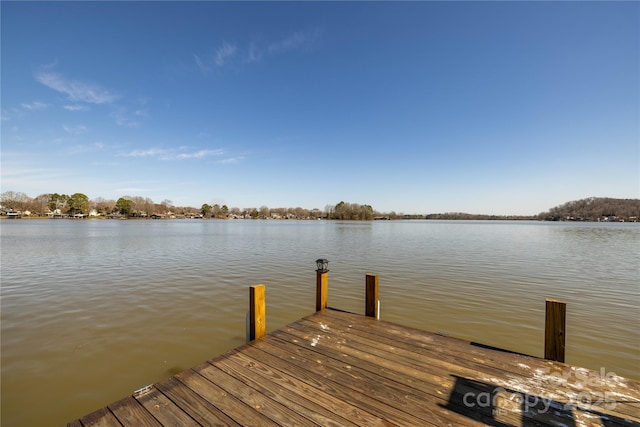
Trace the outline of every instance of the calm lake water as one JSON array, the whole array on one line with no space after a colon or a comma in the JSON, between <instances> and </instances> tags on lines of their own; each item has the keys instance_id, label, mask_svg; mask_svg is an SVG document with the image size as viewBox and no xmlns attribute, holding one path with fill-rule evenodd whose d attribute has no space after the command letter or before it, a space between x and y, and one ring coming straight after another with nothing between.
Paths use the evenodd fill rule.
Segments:
<instances>
[{"instance_id":1,"label":"calm lake water","mask_svg":"<svg viewBox=\"0 0 640 427\"><path fill-rule=\"evenodd\" d=\"M545 297L567 301L567 363L640 379L640 224L507 222L387 221L372 222L171 220L167 221L61 220L3 220L0 226L1 248L1 418L5 426L59 425L117 400L148 384L156 382L243 343L250 284L267 284L267 330L274 330L315 310L315 259L329 258L329 306L364 313L364 280L366 272L379 273L382 319L542 357Z\"/></svg>"}]
</instances>

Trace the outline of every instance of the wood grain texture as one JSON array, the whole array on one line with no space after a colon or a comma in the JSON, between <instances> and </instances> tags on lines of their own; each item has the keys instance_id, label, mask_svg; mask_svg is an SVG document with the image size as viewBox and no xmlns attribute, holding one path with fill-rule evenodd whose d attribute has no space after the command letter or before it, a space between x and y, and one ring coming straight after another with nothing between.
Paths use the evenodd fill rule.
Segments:
<instances>
[{"instance_id":1,"label":"wood grain texture","mask_svg":"<svg viewBox=\"0 0 640 427\"><path fill-rule=\"evenodd\" d=\"M640 426L640 381L614 376L596 381L600 373L567 365L561 362L498 350L467 341L435 334L359 315L328 309L310 315L155 385L143 394L123 399L70 424L74 426L110 426L133 425L148 426L230 425L361 426L415 425L434 426L540 426L575 425Z\"/></svg>"},{"instance_id":2,"label":"wood grain texture","mask_svg":"<svg viewBox=\"0 0 640 427\"><path fill-rule=\"evenodd\" d=\"M250 316L249 320L250 324L249 339L250 341L264 337L266 330L266 288L264 284L259 284L250 287Z\"/></svg>"},{"instance_id":3,"label":"wood grain texture","mask_svg":"<svg viewBox=\"0 0 640 427\"><path fill-rule=\"evenodd\" d=\"M378 302L379 298L378 293L378 275L372 274L366 274L365 285L365 316L369 317L378 318Z\"/></svg>"},{"instance_id":4,"label":"wood grain texture","mask_svg":"<svg viewBox=\"0 0 640 427\"><path fill-rule=\"evenodd\" d=\"M544 355L545 359L563 362L565 361L566 319L566 304L565 302L548 299L546 300L545 321L545 334Z\"/></svg>"}]
</instances>

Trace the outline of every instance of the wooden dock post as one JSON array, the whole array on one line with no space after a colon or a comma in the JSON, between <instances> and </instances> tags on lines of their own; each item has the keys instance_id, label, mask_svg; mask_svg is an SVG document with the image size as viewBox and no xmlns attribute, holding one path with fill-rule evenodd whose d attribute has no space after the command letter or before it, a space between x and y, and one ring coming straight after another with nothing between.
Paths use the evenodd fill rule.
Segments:
<instances>
[{"instance_id":1,"label":"wooden dock post","mask_svg":"<svg viewBox=\"0 0 640 427\"><path fill-rule=\"evenodd\" d=\"M328 292L328 260L324 259L319 259L315 262L317 263L316 290L316 311L320 311L327 308Z\"/></svg>"},{"instance_id":2,"label":"wooden dock post","mask_svg":"<svg viewBox=\"0 0 640 427\"><path fill-rule=\"evenodd\" d=\"M365 291L366 295L365 300L365 315L379 320L379 309L378 286L378 275L367 273L365 283Z\"/></svg>"},{"instance_id":3,"label":"wooden dock post","mask_svg":"<svg viewBox=\"0 0 640 427\"><path fill-rule=\"evenodd\" d=\"M164 426L201 424L206 425L372 425L388 424L390 420L399 425L468 425L476 420L483 425L576 425L575 420L600 420L603 425L609 419L619 426L640 426L640 381L603 372L569 366L548 368L554 363L542 359L382 321L372 321L361 315L327 307L265 336L179 373L166 380L140 388L127 397L68 423L67 427L96 426ZM252 339L264 336L265 285L250 286ZM551 323L563 324L565 303L547 299L547 314L556 310ZM590 396L608 396L606 402L599 404ZM377 284L377 276L367 274L367 284ZM511 388L514 383L516 390L506 390L496 384ZM573 375L577 380L566 381L568 375ZM354 339L345 339L352 332Z\"/></svg>"},{"instance_id":4,"label":"wooden dock post","mask_svg":"<svg viewBox=\"0 0 640 427\"><path fill-rule=\"evenodd\" d=\"M248 341L252 341L264 337L266 330L266 301L265 296L266 292L266 288L264 284L259 284L250 287L250 300L249 323L249 334Z\"/></svg>"},{"instance_id":5,"label":"wooden dock post","mask_svg":"<svg viewBox=\"0 0 640 427\"><path fill-rule=\"evenodd\" d=\"M317 271L316 290L316 311L320 311L327 308L328 292L328 272Z\"/></svg>"},{"instance_id":6,"label":"wooden dock post","mask_svg":"<svg viewBox=\"0 0 640 427\"><path fill-rule=\"evenodd\" d=\"M561 301L546 299L545 326L544 358L550 360L565 362L565 347L566 303Z\"/></svg>"}]
</instances>

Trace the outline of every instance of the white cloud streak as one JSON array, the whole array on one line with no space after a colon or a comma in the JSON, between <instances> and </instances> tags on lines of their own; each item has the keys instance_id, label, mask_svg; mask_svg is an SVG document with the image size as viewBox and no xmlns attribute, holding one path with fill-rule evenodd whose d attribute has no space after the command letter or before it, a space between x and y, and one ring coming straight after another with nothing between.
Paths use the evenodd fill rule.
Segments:
<instances>
[{"instance_id":1,"label":"white cloud streak","mask_svg":"<svg viewBox=\"0 0 640 427\"><path fill-rule=\"evenodd\" d=\"M118 126L129 127L136 127L141 126L139 122L125 111L121 109L122 110L112 112L110 115L115 121ZM135 113L133 114L136 118L141 116Z\"/></svg>"},{"instance_id":2,"label":"white cloud streak","mask_svg":"<svg viewBox=\"0 0 640 427\"><path fill-rule=\"evenodd\" d=\"M181 153L176 156L176 158L181 159L193 159L191 158L199 159L210 156L218 156L224 154L224 150L220 149L214 150L205 150L207 149L189 153Z\"/></svg>"},{"instance_id":3,"label":"white cloud streak","mask_svg":"<svg viewBox=\"0 0 640 427\"><path fill-rule=\"evenodd\" d=\"M264 51L258 47L256 43L252 42L249 48L248 53L247 62L251 63L254 62L260 62L262 59L264 55Z\"/></svg>"},{"instance_id":4,"label":"white cloud streak","mask_svg":"<svg viewBox=\"0 0 640 427\"><path fill-rule=\"evenodd\" d=\"M9 167L3 166L0 172L3 188L18 188L26 192L38 192L45 188L50 188L52 182L63 182L68 178L73 177L73 172L68 168L49 168L39 167L23 162L13 163L13 167Z\"/></svg>"},{"instance_id":5,"label":"white cloud streak","mask_svg":"<svg viewBox=\"0 0 640 427\"><path fill-rule=\"evenodd\" d=\"M101 151L104 149L104 144L99 142L95 142L97 143L78 145L74 146L67 149L67 153L73 155L78 154L91 153Z\"/></svg>"},{"instance_id":6,"label":"white cloud streak","mask_svg":"<svg viewBox=\"0 0 640 427\"><path fill-rule=\"evenodd\" d=\"M235 156L237 157L233 157L220 160L215 163L222 164L235 164L244 159L244 156Z\"/></svg>"},{"instance_id":7,"label":"white cloud streak","mask_svg":"<svg viewBox=\"0 0 640 427\"><path fill-rule=\"evenodd\" d=\"M212 59L208 59L204 57L194 54L194 60L199 70L206 75L214 66L221 67L228 63L230 59L240 52L246 63L256 63L262 61L265 57L281 54L292 51L309 49L315 45L322 36L322 30L318 28L302 31L298 31L283 39L265 43L251 42L246 49L239 49L236 44L224 41L221 46L217 49Z\"/></svg>"},{"instance_id":8,"label":"white cloud streak","mask_svg":"<svg viewBox=\"0 0 640 427\"><path fill-rule=\"evenodd\" d=\"M142 150L134 150L123 155L124 157L147 158L155 158L159 160L177 160L200 159L212 156L221 156L226 152L222 149L217 149L213 150L209 149L205 149L189 152L184 152L187 148L182 147L178 149L171 149L153 148Z\"/></svg>"},{"instance_id":9,"label":"white cloud streak","mask_svg":"<svg viewBox=\"0 0 640 427\"><path fill-rule=\"evenodd\" d=\"M109 91L97 85L74 80L67 79L56 73L44 71L36 74L35 79L42 84L54 90L64 94L72 101L96 104L108 104L114 102L118 97Z\"/></svg>"},{"instance_id":10,"label":"white cloud streak","mask_svg":"<svg viewBox=\"0 0 640 427\"><path fill-rule=\"evenodd\" d=\"M236 50L236 46L228 43L225 41L221 47L217 49L215 59L215 64L218 66L223 66L227 60L235 54Z\"/></svg>"},{"instance_id":11,"label":"white cloud streak","mask_svg":"<svg viewBox=\"0 0 640 427\"><path fill-rule=\"evenodd\" d=\"M62 125L63 129L67 132L71 134L78 135L87 131L87 127L83 125L70 126L68 125Z\"/></svg>"},{"instance_id":12,"label":"white cloud streak","mask_svg":"<svg viewBox=\"0 0 640 427\"><path fill-rule=\"evenodd\" d=\"M124 155L126 157L160 157L166 155L167 151L168 150L153 148L152 149L140 150L134 150Z\"/></svg>"},{"instance_id":13,"label":"white cloud streak","mask_svg":"<svg viewBox=\"0 0 640 427\"><path fill-rule=\"evenodd\" d=\"M33 101L35 102L27 103L22 103L21 106L23 109L31 111L35 111L42 110L48 107L49 105L43 102L39 101Z\"/></svg>"},{"instance_id":14,"label":"white cloud streak","mask_svg":"<svg viewBox=\"0 0 640 427\"><path fill-rule=\"evenodd\" d=\"M149 117L149 113L147 109L140 109L132 111L125 107L120 107L110 113L110 117L114 119L117 125L125 127L137 127L141 125L140 120L141 119Z\"/></svg>"},{"instance_id":15,"label":"white cloud streak","mask_svg":"<svg viewBox=\"0 0 640 427\"><path fill-rule=\"evenodd\" d=\"M194 54L194 59L196 63L197 66L203 74L206 74L210 69L210 68L198 55Z\"/></svg>"},{"instance_id":16,"label":"white cloud streak","mask_svg":"<svg viewBox=\"0 0 640 427\"><path fill-rule=\"evenodd\" d=\"M275 54L282 53L294 50L310 48L321 36L321 30L317 29L297 32L286 38L268 45L267 50L270 54Z\"/></svg>"},{"instance_id":17,"label":"white cloud streak","mask_svg":"<svg viewBox=\"0 0 640 427\"><path fill-rule=\"evenodd\" d=\"M87 111L89 108L85 106L81 105L65 105L63 108L69 111Z\"/></svg>"}]
</instances>

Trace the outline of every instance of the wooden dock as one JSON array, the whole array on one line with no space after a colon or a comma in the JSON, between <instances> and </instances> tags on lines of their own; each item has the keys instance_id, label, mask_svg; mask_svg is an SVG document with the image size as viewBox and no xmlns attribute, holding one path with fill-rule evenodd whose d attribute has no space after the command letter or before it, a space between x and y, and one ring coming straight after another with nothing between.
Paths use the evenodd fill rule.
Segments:
<instances>
[{"instance_id":1,"label":"wooden dock","mask_svg":"<svg viewBox=\"0 0 640 427\"><path fill-rule=\"evenodd\" d=\"M573 367L561 362L512 353L379 320L374 316L363 316L324 307L327 293L318 290L318 312L263 336L264 320L250 332L259 334L253 341L158 383L73 422L67 426L205 426L213 425L290 426L378 426L382 425L435 426L640 426L640 381L620 377L612 374ZM367 293L377 297L377 275L375 283L367 276ZM264 301L264 289L252 289L250 301ZM252 308L251 312L260 315L261 309Z\"/></svg>"}]
</instances>

